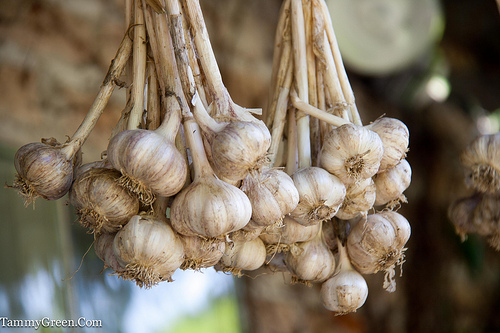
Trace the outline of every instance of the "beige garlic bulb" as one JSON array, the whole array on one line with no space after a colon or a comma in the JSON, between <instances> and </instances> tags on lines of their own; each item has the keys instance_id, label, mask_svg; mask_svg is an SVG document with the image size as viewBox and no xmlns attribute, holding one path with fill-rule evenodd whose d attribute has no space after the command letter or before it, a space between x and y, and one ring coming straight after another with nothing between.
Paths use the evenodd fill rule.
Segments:
<instances>
[{"instance_id":1,"label":"beige garlic bulb","mask_svg":"<svg viewBox=\"0 0 500 333\"><path fill-rule=\"evenodd\" d=\"M251 219L248 224L244 227L231 233L230 234L229 238L234 241L250 241L258 237L259 237L262 232L266 227L261 226L254 223Z\"/></svg>"},{"instance_id":2,"label":"beige garlic bulb","mask_svg":"<svg viewBox=\"0 0 500 333\"><path fill-rule=\"evenodd\" d=\"M209 241L196 236L184 236L180 235L179 237L182 241L185 255L185 259L180 268L184 270L189 269L197 270L213 266L219 262L224 253L226 244L221 240L215 240Z\"/></svg>"},{"instance_id":3,"label":"beige garlic bulb","mask_svg":"<svg viewBox=\"0 0 500 333\"><path fill-rule=\"evenodd\" d=\"M187 143L193 159L194 175L192 183L177 194L171 206L170 215L172 227L182 235L193 236L201 236L211 238L221 237L228 233L241 229L249 222L252 212L251 204L245 193L236 187L226 183L216 177L206 157L198 125L192 120L184 122Z\"/></svg>"},{"instance_id":4,"label":"beige garlic bulb","mask_svg":"<svg viewBox=\"0 0 500 333\"><path fill-rule=\"evenodd\" d=\"M108 144L107 157L112 166L123 174L121 184L139 197L144 204L149 205L155 200L155 194L164 197L174 196L185 184L187 173L187 166L184 158L175 145L175 138L180 122L180 113L174 110L165 119L160 127L154 131L138 129L122 131L113 137Z\"/></svg>"},{"instance_id":5,"label":"beige garlic bulb","mask_svg":"<svg viewBox=\"0 0 500 333\"><path fill-rule=\"evenodd\" d=\"M113 247L113 243L115 235L114 233L103 233L101 234L95 234L95 239L94 246L96 255L104 262L106 268L110 267L113 271L118 272L122 271L124 268L120 264L117 259L114 253Z\"/></svg>"},{"instance_id":6,"label":"beige garlic bulb","mask_svg":"<svg viewBox=\"0 0 500 333\"><path fill-rule=\"evenodd\" d=\"M471 217L472 224L478 235L487 237L488 241L492 247L499 251L500 251L500 194L485 194L475 208Z\"/></svg>"},{"instance_id":7,"label":"beige garlic bulb","mask_svg":"<svg viewBox=\"0 0 500 333\"><path fill-rule=\"evenodd\" d=\"M321 168L317 167L310 167L297 170L292 176L295 186L299 193L299 202L296 208L291 212L291 216L299 223L306 225L312 225L333 217L337 212L345 197L346 189L340 179Z\"/></svg>"},{"instance_id":8,"label":"beige garlic bulb","mask_svg":"<svg viewBox=\"0 0 500 333\"><path fill-rule=\"evenodd\" d=\"M406 199L402 193L410 186L412 171L410 166L406 159L403 159L395 166L382 173L380 173L373 177L376 188L376 194L375 205L384 205L384 204L400 200L406 203Z\"/></svg>"},{"instance_id":9,"label":"beige garlic bulb","mask_svg":"<svg viewBox=\"0 0 500 333\"><path fill-rule=\"evenodd\" d=\"M337 270L334 275L322 284L320 293L322 302L325 308L339 315L355 312L365 303L368 295L368 287L366 282L362 275L353 268L348 257L346 248L338 240L339 257L339 261Z\"/></svg>"},{"instance_id":10,"label":"beige garlic bulb","mask_svg":"<svg viewBox=\"0 0 500 333\"><path fill-rule=\"evenodd\" d=\"M117 170L104 168L91 168L79 173L72 186L70 193L70 201L75 207L80 218L79 223L83 226L89 229L92 233L111 232L116 232L124 225L135 215L139 213L139 200L134 196L130 194L128 190L120 186L118 181L122 175Z\"/></svg>"},{"instance_id":11,"label":"beige garlic bulb","mask_svg":"<svg viewBox=\"0 0 500 333\"><path fill-rule=\"evenodd\" d=\"M474 233L478 232L474 223L473 215L476 208L483 198L484 194L480 193L476 193L470 197L462 198L457 200L451 204L448 210L448 217L451 221L455 228L455 232L460 236L462 241L466 240L468 234ZM477 221L479 219L474 219Z\"/></svg>"},{"instance_id":12,"label":"beige garlic bulb","mask_svg":"<svg viewBox=\"0 0 500 333\"><path fill-rule=\"evenodd\" d=\"M384 211L379 213L368 215L365 221L360 221L351 231L347 239L347 247L351 262L361 274L371 274L381 271L385 272L384 288L391 292L395 291L395 284L394 277L396 265L402 265L404 261L404 251L407 249L404 247L410 236L411 230L409 223L401 214L391 211Z\"/></svg>"},{"instance_id":13,"label":"beige garlic bulb","mask_svg":"<svg viewBox=\"0 0 500 333\"><path fill-rule=\"evenodd\" d=\"M266 228L261 233L260 238L267 244L291 244L299 242L304 242L313 239L317 234L320 228L320 224L313 225L309 226L305 226L297 222L289 216L285 216L282 225L276 224Z\"/></svg>"},{"instance_id":14,"label":"beige garlic bulb","mask_svg":"<svg viewBox=\"0 0 500 333\"><path fill-rule=\"evenodd\" d=\"M372 178L367 178L367 179L348 185L346 189L346 196L341 206L335 216L340 219L347 220L352 219L360 215L366 215L368 210L372 208L375 202L376 194L376 189L375 184Z\"/></svg>"},{"instance_id":15,"label":"beige garlic bulb","mask_svg":"<svg viewBox=\"0 0 500 333\"><path fill-rule=\"evenodd\" d=\"M462 164L466 171L466 180L468 185L481 192L495 193L500 191L500 132L495 134L480 136L471 142L468 146L462 153L460 157Z\"/></svg>"},{"instance_id":16,"label":"beige garlic bulb","mask_svg":"<svg viewBox=\"0 0 500 333\"><path fill-rule=\"evenodd\" d=\"M246 193L252 205L252 221L254 225L264 226L268 226L282 220L284 216L290 213L297 205L299 201L299 194L291 177L281 170L274 168L266 169L261 173L250 173L244 180L241 189Z\"/></svg>"},{"instance_id":17,"label":"beige garlic bulb","mask_svg":"<svg viewBox=\"0 0 500 333\"><path fill-rule=\"evenodd\" d=\"M64 145L60 145L53 139L42 139L42 143L30 143L23 146L15 153L15 166L17 173L15 180L12 187L18 190L25 200L27 206L37 198L41 197L47 200L57 200L64 196L69 190L73 180L73 174L74 162L73 158L66 150Z\"/></svg>"},{"instance_id":18,"label":"beige garlic bulb","mask_svg":"<svg viewBox=\"0 0 500 333\"><path fill-rule=\"evenodd\" d=\"M320 165L326 170L339 178L346 185L371 177L378 172L384 149L382 141L378 134L364 127L351 124L345 124L330 131L325 140L320 153Z\"/></svg>"},{"instance_id":19,"label":"beige garlic bulb","mask_svg":"<svg viewBox=\"0 0 500 333\"><path fill-rule=\"evenodd\" d=\"M184 255L183 244L172 229L166 222L149 215L135 215L116 235L114 239L113 246L114 253L119 263L125 269L117 274L124 279L135 281L138 286L149 288L157 284L162 281L171 281L171 275L180 267L184 260Z\"/></svg>"},{"instance_id":20,"label":"beige garlic bulb","mask_svg":"<svg viewBox=\"0 0 500 333\"><path fill-rule=\"evenodd\" d=\"M398 119L386 117L383 117L364 127L378 134L383 144L383 155L378 172L380 173L397 165L401 159L404 159L408 150L409 142L409 131L406 125Z\"/></svg>"},{"instance_id":21,"label":"beige garlic bulb","mask_svg":"<svg viewBox=\"0 0 500 333\"><path fill-rule=\"evenodd\" d=\"M216 268L225 272L230 272L234 275L241 276L241 270L250 271L258 269L265 263L266 255L266 249L264 244L260 238L256 238L250 241L234 241L226 246L224 255L222 256L219 264Z\"/></svg>"},{"instance_id":22,"label":"beige garlic bulb","mask_svg":"<svg viewBox=\"0 0 500 333\"><path fill-rule=\"evenodd\" d=\"M305 242L297 243L298 251L289 251L286 255L286 262L287 266L297 282L322 282L329 278L333 273L335 269L335 259L332 253L324 241L322 232L320 228L316 236L311 240Z\"/></svg>"}]
</instances>

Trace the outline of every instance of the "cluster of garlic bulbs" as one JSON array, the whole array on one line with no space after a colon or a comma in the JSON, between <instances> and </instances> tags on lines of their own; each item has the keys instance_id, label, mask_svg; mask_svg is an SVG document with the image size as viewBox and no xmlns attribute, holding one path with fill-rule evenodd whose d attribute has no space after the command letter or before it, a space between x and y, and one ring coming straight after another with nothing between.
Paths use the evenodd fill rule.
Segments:
<instances>
[{"instance_id":1,"label":"cluster of garlic bulbs","mask_svg":"<svg viewBox=\"0 0 500 333\"><path fill-rule=\"evenodd\" d=\"M265 266L275 271L278 260L296 283L322 283L322 300L326 308L341 314L354 311L364 304L368 294L367 285L362 275L385 271L384 288L395 291L394 268L404 262L405 245L410 235L410 225L402 215L393 210L406 200L403 193L410 184L411 170L405 158L409 142L409 133L405 124L394 118L383 117L366 126L362 125L342 62L326 5L323 0L285 0L282 6L276 37L270 102L263 115L260 109L246 109L233 102L223 82L213 53L198 0L130 0L129 28L90 111L72 138L63 144L48 140L23 146L15 156L18 176L13 185L25 196L28 203L37 197L55 201L67 193L79 216L79 223L95 236L95 253L123 279L135 281L140 287L150 287L162 281L169 281L177 269L200 269L209 267L238 276ZM128 100L101 160L80 165L79 150L101 114L115 85L120 84L121 73L128 62L129 66Z\"/></svg>"},{"instance_id":2,"label":"cluster of garlic bulbs","mask_svg":"<svg viewBox=\"0 0 500 333\"><path fill-rule=\"evenodd\" d=\"M473 140L463 151L460 157L461 163L465 171L465 183L475 192L470 196L459 199L450 205L448 215L455 227L456 233L461 236L462 240L466 239L467 234L474 233L486 238L491 246L498 251L500 250L500 133L494 134L482 135Z\"/></svg>"}]
</instances>

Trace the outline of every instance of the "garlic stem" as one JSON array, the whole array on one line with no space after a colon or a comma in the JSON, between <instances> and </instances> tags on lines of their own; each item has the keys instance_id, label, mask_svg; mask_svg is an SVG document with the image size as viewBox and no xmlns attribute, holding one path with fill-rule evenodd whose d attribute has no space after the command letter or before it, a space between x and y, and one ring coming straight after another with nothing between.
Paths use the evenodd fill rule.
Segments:
<instances>
[{"instance_id":1,"label":"garlic stem","mask_svg":"<svg viewBox=\"0 0 500 333\"><path fill-rule=\"evenodd\" d=\"M161 125L154 131L160 134L166 138L171 142L174 142L180 125L181 117L181 112L180 107L177 101L174 96L169 96L163 99L167 99L164 104L168 105L168 111L163 120Z\"/></svg>"},{"instance_id":2,"label":"garlic stem","mask_svg":"<svg viewBox=\"0 0 500 333\"><path fill-rule=\"evenodd\" d=\"M350 123L350 122L340 117L330 114L325 111L319 109L308 104L303 101L292 91L290 97L292 103L294 107L301 111L330 124L337 127Z\"/></svg>"},{"instance_id":3,"label":"garlic stem","mask_svg":"<svg viewBox=\"0 0 500 333\"><path fill-rule=\"evenodd\" d=\"M85 141L97 122L107 104L121 74L123 69L126 64L132 49L132 42L128 36L128 30L124 36L115 57L111 62L110 66L96 97L86 116L66 146L62 148L62 151L70 160L74 155L78 151Z\"/></svg>"},{"instance_id":4,"label":"garlic stem","mask_svg":"<svg viewBox=\"0 0 500 333\"><path fill-rule=\"evenodd\" d=\"M189 149L191 154L194 171L193 182L205 176L210 175L214 175L213 169L211 167L207 158L204 147L200 129L198 125L193 118L185 118L183 123L185 136L186 140L186 144ZM197 103L201 103L199 100Z\"/></svg>"},{"instance_id":5,"label":"garlic stem","mask_svg":"<svg viewBox=\"0 0 500 333\"><path fill-rule=\"evenodd\" d=\"M354 270L352 266L349 258L347 252L346 246L343 245L341 240L337 237L337 243L339 254L339 261L337 270L336 274L342 270L343 271Z\"/></svg>"},{"instance_id":6,"label":"garlic stem","mask_svg":"<svg viewBox=\"0 0 500 333\"><path fill-rule=\"evenodd\" d=\"M133 30L134 34L133 45L133 80L131 96L132 100L132 109L128 121L128 129L136 129L141 125L144 109L144 94L145 86L146 64L147 45L146 34L146 29L144 19L144 15L141 0L135 0L134 13L134 23Z\"/></svg>"},{"instance_id":7,"label":"garlic stem","mask_svg":"<svg viewBox=\"0 0 500 333\"><path fill-rule=\"evenodd\" d=\"M153 130L158 128L161 123L160 108L160 99L158 93L159 88L158 85L158 81L156 73L155 66L153 62L148 62L147 65L148 76L147 93L147 117L146 124L148 129Z\"/></svg>"},{"instance_id":8,"label":"garlic stem","mask_svg":"<svg viewBox=\"0 0 500 333\"><path fill-rule=\"evenodd\" d=\"M287 116L288 116L287 122L288 126L287 133L287 159L286 166L285 170L288 175L292 175L297 169L297 131L295 109L291 108L288 112Z\"/></svg>"}]
</instances>

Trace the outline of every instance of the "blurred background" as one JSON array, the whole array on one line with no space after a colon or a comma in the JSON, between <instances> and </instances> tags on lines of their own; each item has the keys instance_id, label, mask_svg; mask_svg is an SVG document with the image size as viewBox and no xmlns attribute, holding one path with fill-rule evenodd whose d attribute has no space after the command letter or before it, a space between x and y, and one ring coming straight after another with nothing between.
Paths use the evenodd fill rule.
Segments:
<instances>
[{"instance_id":1,"label":"blurred background","mask_svg":"<svg viewBox=\"0 0 500 333\"><path fill-rule=\"evenodd\" d=\"M382 289L383 274L367 276L369 295L365 305L355 314L337 316L321 307L318 286L309 287L287 284L282 274L256 274L238 279L209 269L202 272L178 271L173 276L174 281L143 290L105 270L91 247L93 237L75 223L76 217L65 198L55 202L36 201L36 207L24 207L22 199L12 189L0 188L0 316L12 319L79 319L102 320L103 328L88 328L87 331L122 332L500 332L500 253L493 250L482 237L471 235L462 243L447 217L447 208L454 200L472 194L464 185L458 154L476 135L498 132L500 124L500 17L495 0L327 0L341 50L363 122L369 123L384 114L404 121L410 129L410 151L407 157L413 170L412 184L405 193L409 202L399 210L410 221L412 228L402 277L397 276L397 292L388 293ZM124 33L124 2L119 0L0 0L0 181L11 185L15 173L13 162L15 151L22 145L48 137L63 141L75 131L91 104ZM274 36L281 0L201 0L212 42L226 86L237 103L249 107L265 107L268 95ZM84 163L99 159L125 103L125 91L117 90L83 149ZM52 328L39 330L59 332L64 330Z\"/></svg>"}]
</instances>

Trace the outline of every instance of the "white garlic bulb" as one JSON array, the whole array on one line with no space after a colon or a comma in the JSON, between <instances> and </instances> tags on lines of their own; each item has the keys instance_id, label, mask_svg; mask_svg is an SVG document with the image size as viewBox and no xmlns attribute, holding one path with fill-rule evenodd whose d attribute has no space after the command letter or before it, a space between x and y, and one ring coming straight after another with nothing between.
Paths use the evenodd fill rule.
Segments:
<instances>
[{"instance_id":1,"label":"white garlic bulb","mask_svg":"<svg viewBox=\"0 0 500 333\"><path fill-rule=\"evenodd\" d=\"M225 272L230 272L234 275L241 276L241 271L245 270L248 271L259 269L264 264L266 257L266 249L264 244L260 238L256 238L247 242L239 241L234 241L226 246L224 255L221 257L220 264L217 268Z\"/></svg>"},{"instance_id":2,"label":"white garlic bulb","mask_svg":"<svg viewBox=\"0 0 500 333\"><path fill-rule=\"evenodd\" d=\"M166 222L159 220L152 216L146 215L141 216L135 215L116 235L114 239L113 246L114 253L119 263L125 270L117 272L123 279L135 281L138 286L149 288L157 284L162 281L170 281L174 271L180 267L184 260L184 255L183 244L172 229Z\"/></svg>"},{"instance_id":3,"label":"white garlic bulb","mask_svg":"<svg viewBox=\"0 0 500 333\"><path fill-rule=\"evenodd\" d=\"M325 140L320 153L320 165L326 170L339 178L345 184L350 184L373 176L378 172L384 149L382 141L378 134L364 127L351 124L345 124L330 131Z\"/></svg>"},{"instance_id":4,"label":"white garlic bulb","mask_svg":"<svg viewBox=\"0 0 500 333\"><path fill-rule=\"evenodd\" d=\"M299 194L299 202L297 206L290 214L298 223L305 225L312 225L328 219L334 216L337 212L345 197L346 189L340 179L321 168L317 167L310 167L297 170L292 176L292 178Z\"/></svg>"},{"instance_id":5,"label":"white garlic bulb","mask_svg":"<svg viewBox=\"0 0 500 333\"><path fill-rule=\"evenodd\" d=\"M375 202L376 194L376 187L372 177L352 184L346 187L346 195L344 200L335 217L345 220L353 219L361 214L366 215L368 210L372 208Z\"/></svg>"},{"instance_id":6,"label":"white garlic bulb","mask_svg":"<svg viewBox=\"0 0 500 333\"><path fill-rule=\"evenodd\" d=\"M373 177L376 188L376 194L375 205L384 205L384 204L399 200L404 202L407 200L402 193L410 186L412 171L410 166L406 159L403 159L395 166L386 170L384 173L380 173Z\"/></svg>"},{"instance_id":7,"label":"white garlic bulb","mask_svg":"<svg viewBox=\"0 0 500 333\"><path fill-rule=\"evenodd\" d=\"M241 229L235 231L230 234L229 238L234 241L243 241L243 242L252 240L258 237L259 237L262 232L266 227L260 226L254 223L253 224L253 220L250 220L248 224Z\"/></svg>"},{"instance_id":8,"label":"white garlic bulb","mask_svg":"<svg viewBox=\"0 0 500 333\"><path fill-rule=\"evenodd\" d=\"M386 117L383 117L364 127L378 134L383 144L383 155L378 172L382 172L393 167L398 164L400 160L405 158L408 150L409 142L409 131L406 125L398 119Z\"/></svg>"},{"instance_id":9,"label":"white garlic bulb","mask_svg":"<svg viewBox=\"0 0 500 333\"><path fill-rule=\"evenodd\" d=\"M213 266L220 260L224 253L226 244L221 240L213 240L209 241L197 236L184 236L180 235L179 237L183 244L185 258L180 268L184 270L189 269L197 270Z\"/></svg>"}]
</instances>

